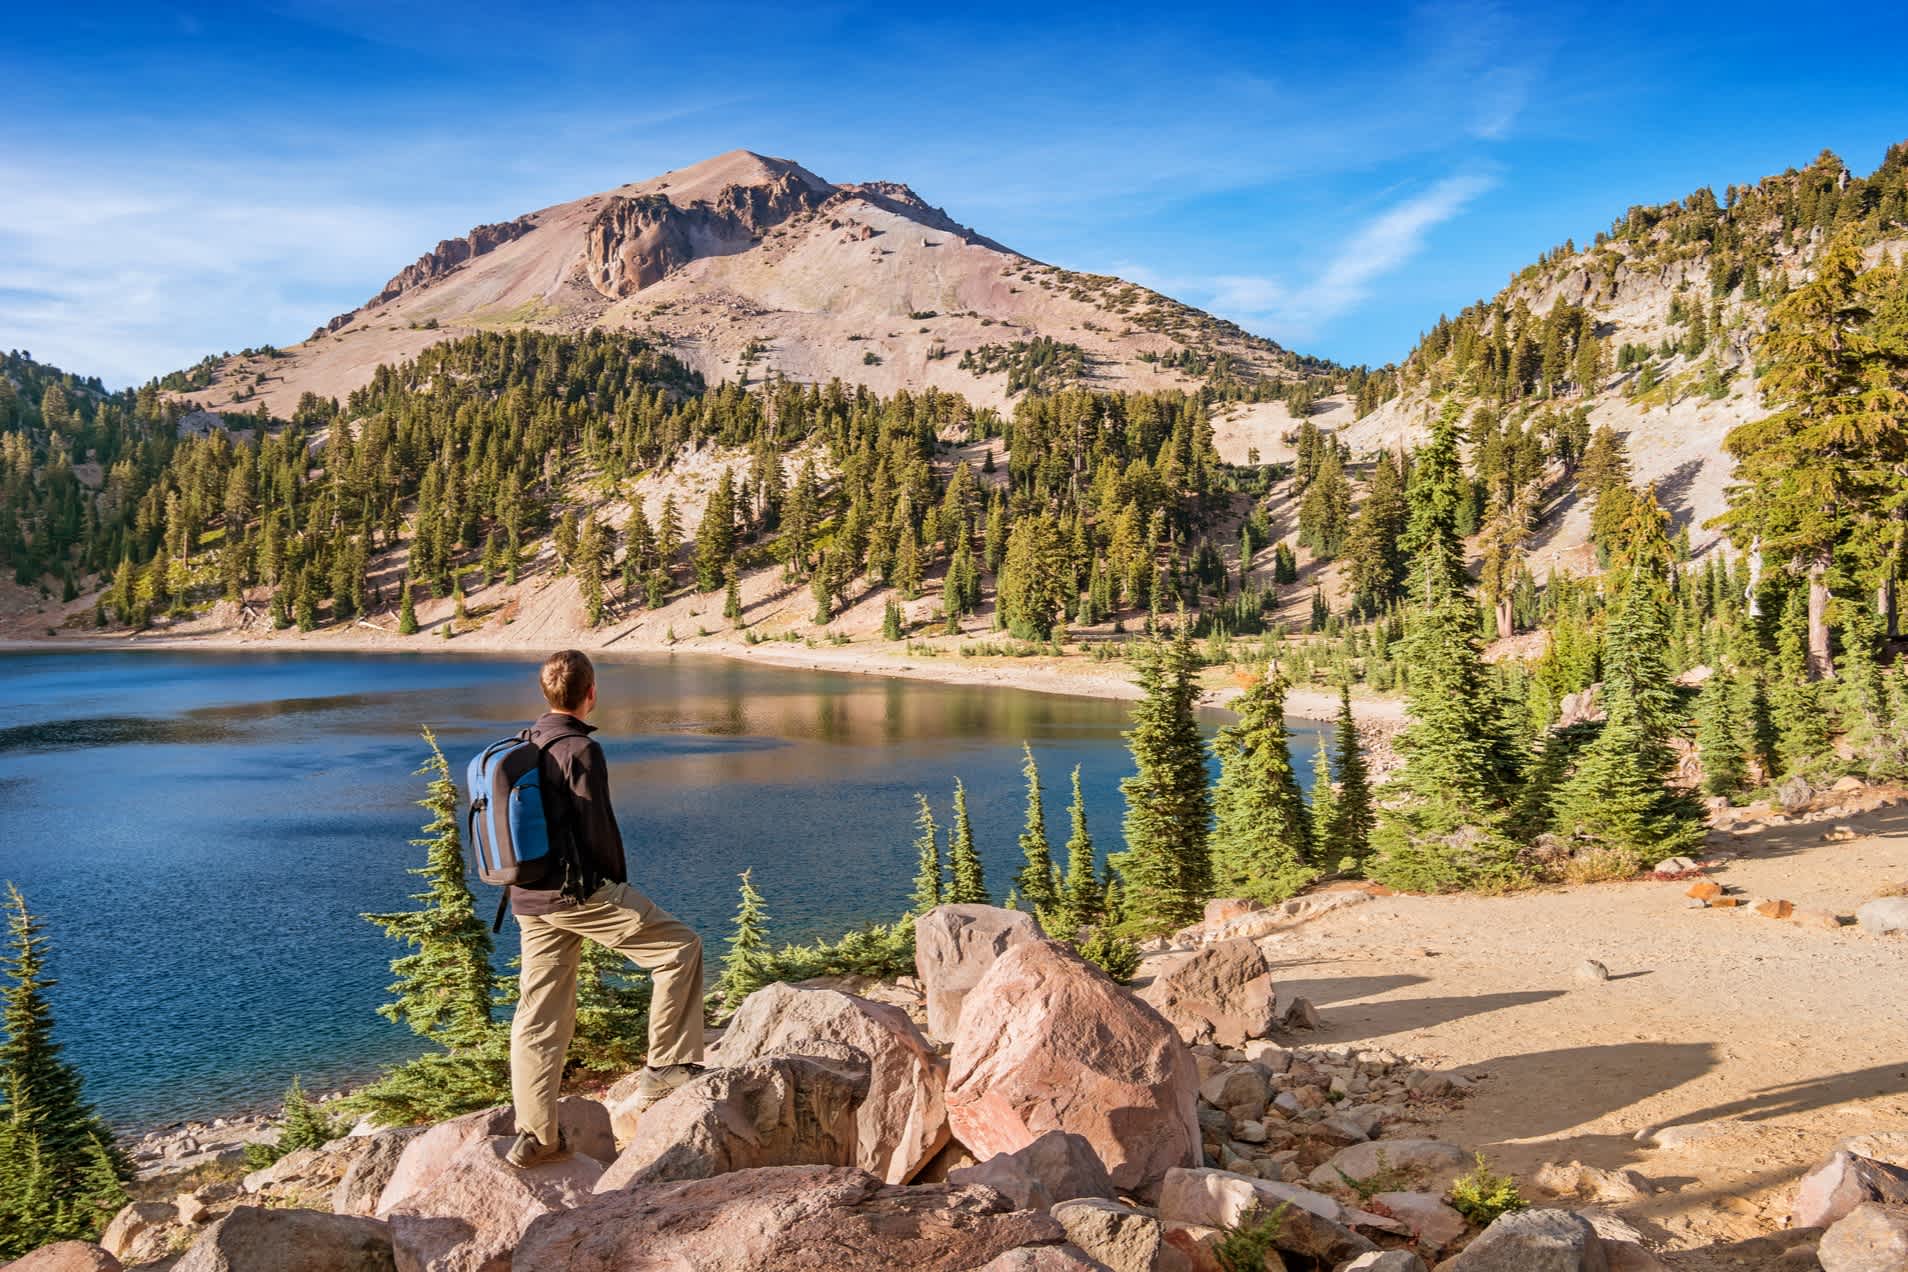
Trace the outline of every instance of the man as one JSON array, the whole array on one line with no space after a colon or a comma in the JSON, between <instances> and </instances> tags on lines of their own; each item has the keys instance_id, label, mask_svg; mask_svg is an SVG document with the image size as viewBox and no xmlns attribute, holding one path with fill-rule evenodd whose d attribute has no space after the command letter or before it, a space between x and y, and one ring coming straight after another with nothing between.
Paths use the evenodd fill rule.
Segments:
<instances>
[{"instance_id":1,"label":"man","mask_svg":"<svg viewBox=\"0 0 1908 1272\"><path fill-rule=\"evenodd\" d=\"M532 726L531 739L544 747L543 780L554 843L571 842L576 850L559 885L543 889L511 887L509 900L521 932L520 997L512 1027L511 1077L518 1135L506 1158L521 1169L568 1153L558 1128L557 1103L566 1050L574 1032L577 978L583 940L593 940L628 957L653 976L647 1063L638 1079L640 1100L651 1103L700 1073L703 1054L703 975L701 941L691 929L629 885L621 836L609 799L605 757L587 721L596 706L595 670L584 653L568 650L554 654L541 666L540 682L549 710Z\"/></svg>"}]
</instances>

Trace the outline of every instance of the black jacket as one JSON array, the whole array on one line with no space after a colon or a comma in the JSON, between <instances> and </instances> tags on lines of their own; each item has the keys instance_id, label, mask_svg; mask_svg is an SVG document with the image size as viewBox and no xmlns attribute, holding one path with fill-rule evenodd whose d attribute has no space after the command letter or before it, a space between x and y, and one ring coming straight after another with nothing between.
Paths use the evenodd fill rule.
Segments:
<instances>
[{"instance_id":1,"label":"black jacket","mask_svg":"<svg viewBox=\"0 0 1908 1272\"><path fill-rule=\"evenodd\" d=\"M600 745L591 739L594 727L568 714L552 711L541 716L531 728L531 739L544 747L543 782L554 798L546 798L546 816L553 816L552 837L567 836L573 841L581 874L558 886L541 889L511 887L511 911L518 915L544 914L573 906L597 887L609 882L627 882L627 869L621 835L610 801L606 759Z\"/></svg>"}]
</instances>

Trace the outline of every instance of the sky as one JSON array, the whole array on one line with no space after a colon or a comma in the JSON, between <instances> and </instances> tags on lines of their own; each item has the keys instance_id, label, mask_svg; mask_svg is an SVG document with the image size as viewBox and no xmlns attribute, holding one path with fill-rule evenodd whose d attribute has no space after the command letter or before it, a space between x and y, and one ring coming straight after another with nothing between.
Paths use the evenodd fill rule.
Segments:
<instances>
[{"instance_id":1,"label":"sky","mask_svg":"<svg viewBox=\"0 0 1908 1272\"><path fill-rule=\"evenodd\" d=\"M416 3L19 5L0 27L0 344L121 387L246 345L294 343L331 316L351 309L441 238L741 147L793 159L833 181L900 180L978 231L1042 261L1140 281L1311 355L1374 366L1401 358L1436 317L1492 294L1541 251L1607 227L1629 206L1760 179L1832 149L1864 174L1908 131L1907 5L1728 4L998 5L636 3L517 5Z\"/></svg>"}]
</instances>

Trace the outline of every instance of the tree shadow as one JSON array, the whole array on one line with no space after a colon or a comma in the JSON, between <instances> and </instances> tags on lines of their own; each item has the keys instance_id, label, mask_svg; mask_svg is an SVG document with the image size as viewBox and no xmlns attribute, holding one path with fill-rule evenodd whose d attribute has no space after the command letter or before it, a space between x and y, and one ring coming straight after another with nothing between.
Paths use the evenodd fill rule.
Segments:
<instances>
[{"instance_id":1,"label":"tree shadow","mask_svg":"<svg viewBox=\"0 0 1908 1272\"><path fill-rule=\"evenodd\" d=\"M1864 812L1850 811L1845 815L1805 823L1769 826L1756 834L1740 837L1725 832L1711 837L1709 846L1756 858L1784 858L1811 852L1831 852L1844 848L1845 844L1825 840L1824 836L1838 825L1849 825L1861 836L1908 836L1908 805L1895 805ZM1860 897L1851 899L1856 903L1868 898Z\"/></svg>"},{"instance_id":2,"label":"tree shadow","mask_svg":"<svg viewBox=\"0 0 1908 1272\"><path fill-rule=\"evenodd\" d=\"M1797 1115L1880 1096L1899 1096L1908 1089L1908 1059L1898 1062L1762 1088L1737 1099L1677 1117L1665 1125L1680 1126L1725 1119L1744 1122L1756 1122Z\"/></svg>"},{"instance_id":3,"label":"tree shadow","mask_svg":"<svg viewBox=\"0 0 1908 1272\"><path fill-rule=\"evenodd\" d=\"M1492 1130L1500 1144L1544 1138L1581 1126L1695 1080L1715 1068L1721 1055L1714 1043L1631 1042L1536 1051L1459 1066L1458 1073L1481 1082L1473 1101L1489 1101ZM1627 1133L1592 1133L1542 1145L1544 1156L1556 1160L1578 1159L1610 1167L1632 1161L1643 1148ZM1498 1093L1511 1098L1498 1108Z\"/></svg>"},{"instance_id":4,"label":"tree shadow","mask_svg":"<svg viewBox=\"0 0 1908 1272\"><path fill-rule=\"evenodd\" d=\"M1694 513L1688 502L1690 488L1703 466L1700 460L1689 460L1679 465L1654 483L1658 501L1670 515L1670 530L1672 534L1690 524Z\"/></svg>"},{"instance_id":5,"label":"tree shadow","mask_svg":"<svg viewBox=\"0 0 1908 1272\"><path fill-rule=\"evenodd\" d=\"M1424 975L1396 975L1278 979L1280 1000L1303 996L1317 1006L1332 1005L1318 1037L1341 1043L1423 1029L1494 1011L1545 1001L1563 995L1567 990L1529 990L1476 995L1380 998L1392 991L1430 982Z\"/></svg>"}]
</instances>

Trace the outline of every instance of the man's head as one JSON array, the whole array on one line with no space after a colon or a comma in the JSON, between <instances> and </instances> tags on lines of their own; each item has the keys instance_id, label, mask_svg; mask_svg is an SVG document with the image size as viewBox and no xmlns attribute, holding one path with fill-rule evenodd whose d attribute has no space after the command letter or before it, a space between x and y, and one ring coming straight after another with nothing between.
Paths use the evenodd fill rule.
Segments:
<instances>
[{"instance_id":1,"label":"man's head","mask_svg":"<svg viewBox=\"0 0 1908 1272\"><path fill-rule=\"evenodd\" d=\"M539 676L541 688L550 708L580 718L586 718L596 703L594 667L581 651L565 650L551 655L542 665Z\"/></svg>"}]
</instances>

